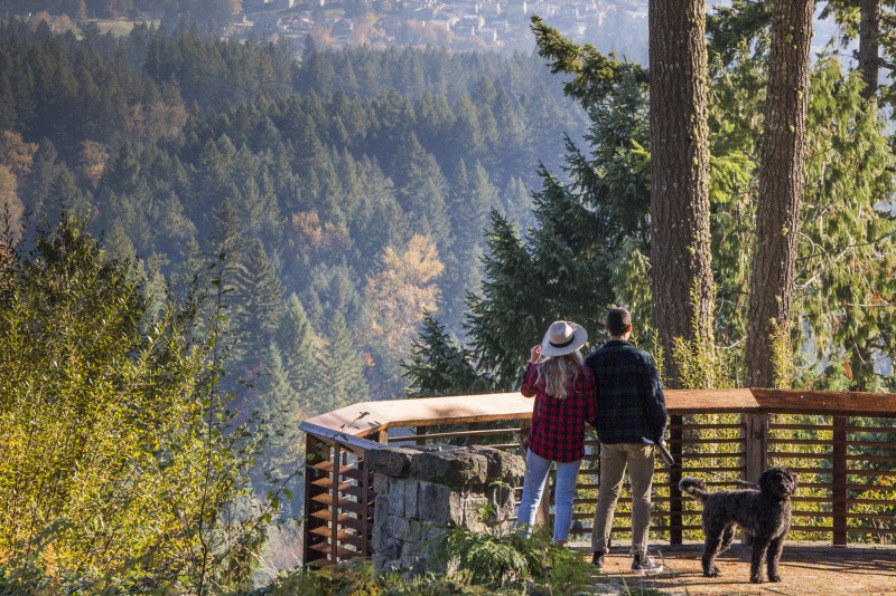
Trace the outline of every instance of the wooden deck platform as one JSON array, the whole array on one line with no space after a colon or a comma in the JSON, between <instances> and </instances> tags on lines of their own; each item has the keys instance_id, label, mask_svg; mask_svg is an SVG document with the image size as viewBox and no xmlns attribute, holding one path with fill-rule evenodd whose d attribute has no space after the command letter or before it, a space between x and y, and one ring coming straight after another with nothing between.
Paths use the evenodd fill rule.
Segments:
<instances>
[{"instance_id":1,"label":"wooden deck platform","mask_svg":"<svg viewBox=\"0 0 896 596\"><path fill-rule=\"evenodd\" d=\"M707 578L702 575L700 560L703 545L698 543L673 546L658 544L652 550L665 565L664 572L655 576L642 577L630 571L631 560L626 547L614 547L607 559L604 573L594 573L593 594L624 594L657 593L696 596L779 594L820 596L851 595L896 595L896 546L834 548L818 543L787 543L782 556L781 573L783 579L781 583L749 584L750 547L736 544L718 559L722 575L716 578ZM590 560L591 553L588 545L576 544L572 546Z\"/></svg>"}]
</instances>

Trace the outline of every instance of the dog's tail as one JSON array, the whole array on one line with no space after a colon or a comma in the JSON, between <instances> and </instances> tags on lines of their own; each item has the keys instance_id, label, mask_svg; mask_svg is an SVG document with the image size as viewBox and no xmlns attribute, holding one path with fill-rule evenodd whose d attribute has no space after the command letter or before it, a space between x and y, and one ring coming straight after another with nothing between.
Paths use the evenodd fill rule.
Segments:
<instances>
[{"instance_id":1,"label":"dog's tail","mask_svg":"<svg viewBox=\"0 0 896 596\"><path fill-rule=\"evenodd\" d=\"M683 477L679 484L679 489L683 492L701 501L705 501L706 497L709 495L709 491L704 483L697 479L692 477Z\"/></svg>"}]
</instances>

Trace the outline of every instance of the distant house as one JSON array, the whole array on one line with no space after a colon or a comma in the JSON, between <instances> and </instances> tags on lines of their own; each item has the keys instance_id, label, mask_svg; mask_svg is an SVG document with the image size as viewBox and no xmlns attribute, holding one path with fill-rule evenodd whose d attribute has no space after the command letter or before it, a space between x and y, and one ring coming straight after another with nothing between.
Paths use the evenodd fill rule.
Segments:
<instances>
[{"instance_id":1,"label":"distant house","mask_svg":"<svg viewBox=\"0 0 896 596\"><path fill-rule=\"evenodd\" d=\"M485 25L485 21L483 16L478 14L466 14L458 20L455 25L455 30L460 30L473 33Z\"/></svg>"},{"instance_id":2,"label":"distant house","mask_svg":"<svg viewBox=\"0 0 896 596\"><path fill-rule=\"evenodd\" d=\"M539 0L530 4L530 9L532 13L545 17L551 17L557 14L560 6L554 2L543 0Z\"/></svg>"},{"instance_id":3,"label":"distant house","mask_svg":"<svg viewBox=\"0 0 896 596\"><path fill-rule=\"evenodd\" d=\"M402 4L401 9L402 15L407 18L415 18L415 13L421 9L426 7L426 3L421 0L405 0Z\"/></svg>"},{"instance_id":4,"label":"distant house","mask_svg":"<svg viewBox=\"0 0 896 596\"><path fill-rule=\"evenodd\" d=\"M280 19L277 15L273 15L269 13L259 13L254 16L254 27L257 32L261 34L268 34L276 32L280 23Z\"/></svg>"},{"instance_id":5,"label":"distant house","mask_svg":"<svg viewBox=\"0 0 896 596\"><path fill-rule=\"evenodd\" d=\"M496 2L484 2L481 6L480 13L488 19L496 18L503 14L503 5Z\"/></svg>"},{"instance_id":6,"label":"distant house","mask_svg":"<svg viewBox=\"0 0 896 596\"><path fill-rule=\"evenodd\" d=\"M403 34L403 26L404 24L402 18L398 16L389 15L381 17L378 22L378 27L384 31L386 35L398 38Z\"/></svg>"},{"instance_id":7,"label":"distant house","mask_svg":"<svg viewBox=\"0 0 896 596\"><path fill-rule=\"evenodd\" d=\"M244 14L240 14L238 15L234 15L233 20L230 25L231 36L232 35L237 38L244 38L248 37L249 33L254 30L254 23Z\"/></svg>"},{"instance_id":8,"label":"distant house","mask_svg":"<svg viewBox=\"0 0 896 596\"><path fill-rule=\"evenodd\" d=\"M479 2L476 0L458 0L451 3L452 5L461 9L465 12L471 13L475 13L479 11Z\"/></svg>"},{"instance_id":9,"label":"distant house","mask_svg":"<svg viewBox=\"0 0 896 596\"><path fill-rule=\"evenodd\" d=\"M584 17L580 11L580 5L576 4L567 4L560 6L557 12L557 16L572 22L573 22Z\"/></svg>"},{"instance_id":10,"label":"distant house","mask_svg":"<svg viewBox=\"0 0 896 596\"><path fill-rule=\"evenodd\" d=\"M335 20L331 27L330 33L333 40L337 45L348 46L354 42L354 32L355 28L354 24L351 20L343 18Z\"/></svg>"},{"instance_id":11,"label":"distant house","mask_svg":"<svg viewBox=\"0 0 896 596\"><path fill-rule=\"evenodd\" d=\"M448 19L433 19L426 21L426 26L435 29L443 30L449 33L452 29L453 23L455 21Z\"/></svg>"},{"instance_id":12,"label":"distant house","mask_svg":"<svg viewBox=\"0 0 896 596\"><path fill-rule=\"evenodd\" d=\"M529 6L527 0L521 0L523 1L508 2L505 12L506 19L510 22L525 24L528 28L529 18Z\"/></svg>"},{"instance_id":13,"label":"distant house","mask_svg":"<svg viewBox=\"0 0 896 596\"><path fill-rule=\"evenodd\" d=\"M513 28L508 20L497 20L488 22L488 26L492 28L496 31L499 38L505 37L507 33L513 30Z\"/></svg>"},{"instance_id":14,"label":"distant house","mask_svg":"<svg viewBox=\"0 0 896 596\"><path fill-rule=\"evenodd\" d=\"M435 18L436 12L434 8L429 6L424 6L426 7L421 7L415 10L410 18L421 22L430 21Z\"/></svg>"},{"instance_id":15,"label":"distant house","mask_svg":"<svg viewBox=\"0 0 896 596\"><path fill-rule=\"evenodd\" d=\"M312 33L316 24L309 14L295 19L291 23L290 32L302 39L304 39Z\"/></svg>"},{"instance_id":16,"label":"distant house","mask_svg":"<svg viewBox=\"0 0 896 596\"><path fill-rule=\"evenodd\" d=\"M489 44L494 44L497 42L498 38L497 32L495 28L487 27L480 27L476 32L476 36L483 40Z\"/></svg>"}]
</instances>

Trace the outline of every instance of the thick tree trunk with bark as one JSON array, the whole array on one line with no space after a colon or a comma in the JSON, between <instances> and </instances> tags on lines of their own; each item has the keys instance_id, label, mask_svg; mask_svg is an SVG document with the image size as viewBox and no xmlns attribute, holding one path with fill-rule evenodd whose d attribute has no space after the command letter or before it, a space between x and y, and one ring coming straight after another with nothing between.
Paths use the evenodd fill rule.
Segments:
<instances>
[{"instance_id":1,"label":"thick tree trunk with bark","mask_svg":"<svg viewBox=\"0 0 896 596\"><path fill-rule=\"evenodd\" d=\"M672 340L677 337L689 339L710 337L714 294L711 268L708 194L709 162L707 113L707 52L705 36L706 14L705 0L651 0L649 8L650 78L652 265L652 286L653 315L664 357L664 370L671 385L678 386L677 369L672 361Z\"/></svg>"},{"instance_id":2,"label":"thick tree trunk with bark","mask_svg":"<svg viewBox=\"0 0 896 596\"><path fill-rule=\"evenodd\" d=\"M803 191L803 173L810 53L814 0L790 0L774 2L772 23L764 133L760 170L760 185L756 218L756 246L751 277L746 354L747 380L752 387L773 387L775 381L774 354L777 338L788 337L791 323L800 204Z\"/></svg>"},{"instance_id":3,"label":"thick tree trunk with bark","mask_svg":"<svg viewBox=\"0 0 896 596\"><path fill-rule=\"evenodd\" d=\"M876 96L878 83L881 6L881 0L861 0L860 11L859 46L858 54L859 66L865 85L862 95L867 100Z\"/></svg>"}]
</instances>

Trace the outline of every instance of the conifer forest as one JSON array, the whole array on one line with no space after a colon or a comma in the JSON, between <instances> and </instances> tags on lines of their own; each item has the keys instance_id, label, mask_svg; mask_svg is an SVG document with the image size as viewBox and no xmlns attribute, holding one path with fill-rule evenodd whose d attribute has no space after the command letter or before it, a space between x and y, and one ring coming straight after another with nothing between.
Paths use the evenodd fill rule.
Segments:
<instances>
[{"instance_id":1,"label":"conifer forest","mask_svg":"<svg viewBox=\"0 0 896 596\"><path fill-rule=\"evenodd\" d=\"M297 565L304 442L297 425L304 419L360 401L515 391L527 356L551 321L562 318L582 323L600 345L607 306L624 303L634 313L637 343L656 353L669 387L773 387L896 392L896 233L893 57L896 53L893 3L879 0L877 30L861 27L867 0L800 0L812 17L836 24L837 38L807 35L806 57L780 55L774 28L788 18L779 0L736 0L709 11L694 51L693 100L663 104L651 91L662 87L663 55L642 63L570 41L538 15L530 20L537 51L504 55L429 47L336 47L307 40L302 48L270 39L231 40L182 20L134 23L127 33L105 33L85 18L62 31L47 20L16 16L21 1L0 12L0 593L246 593ZM652 134L687 106L695 107L688 147L658 147ZM805 66L803 106L777 98L788 73L772 67L792 59ZM796 191L787 213L773 199L785 178ZM660 197L688 208L683 220L668 219ZM687 165L696 164L679 200L671 190ZM48 11L75 16L78 2L49 2ZM790 239L789 253L770 252L778 235ZM797 138L790 146L772 131L791 130ZM782 253L791 267L773 279Z\"/></svg>"}]
</instances>

